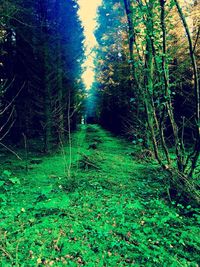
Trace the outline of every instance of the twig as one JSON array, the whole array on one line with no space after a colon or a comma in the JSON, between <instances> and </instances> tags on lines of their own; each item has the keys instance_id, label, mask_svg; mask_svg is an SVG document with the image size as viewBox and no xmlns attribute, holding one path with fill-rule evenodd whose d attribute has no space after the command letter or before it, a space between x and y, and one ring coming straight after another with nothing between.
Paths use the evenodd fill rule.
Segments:
<instances>
[{"instance_id":1,"label":"twig","mask_svg":"<svg viewBox=\"0 0 200 267\"><path fill-rule=\"evenodd\" d=\"M0 145L7 149L9 151L13 154L20 160L22 160L22 158L15 152L11 149L1 142L0 141Z\"/></svg>"},{"instance_id":2,"label":"twig","mask_svg":"<svg viewBox=\"0 0 200 267\"><path fill-rule=\"evenodd\" d=\"M1 142L6 136L7 135L14 124L15 123L15 119L11 124L9 128L6 132L0 139Z\"/></svg>"},{"instance_id":3,"label":"twig","mask_svg":"<svg viewBox=\"0 0 200 267\"><path fill-rule=\"evenodd\" d=\"M194 53L197 45L200 34L200 27L199 25L197 34L194 44L193 49L193 53Z\"/></svg>"},{"instance_id":4,"label":"twig","mask_svg":"<svg viewBox=\"0 0 200 267\"><path fill-rule=\"evenodd\" d=\"M28 157L27 144L27 138L25 134L24 133L22 134L24 139L25 153L26 165L25 169L26 167L26 173L28 173Z\"/></svg>"},{"instance_id":5,"label":"twig","mask_svg":"<svg viewBox=\"0 0 200 267\"><path fill-rule=\"evenodd\" d=\"M3 111L0 112L0 116L4 114L10 107L18 96L24 87L26 83L25 81L22 86L18 92L12 100L3 110Z\"/></svg>"},{"instance_id":6,"label":"twig","mask_svg":"<svg viewBox=\"0 0 200 267\"><path fill-rule=\"evenodd\" d=\"M83 160L84 162L85 163L90 166L94 167L96 169L100 169L100 168L89 162L85 160Z\"/></svg>"},{"instance_id":7,"label":"twig","mask_svg":"<svg viewBox=\"0 0 200 267\"><path fill-rule=\"evenodd\" d=\"M12 261L13 261L13 257L2 247L0 247L0 251L1 249L5 255Z\"/></svg>"},{"instance_id":8,"label":"twig","mask_svg":"<svg viewBox=\"0 0 200 267\"><path fill-rule=\"evenodd\" d=\"M14 105L12 109L12 110L9 115L7 120L6 121L1 127L0 130L0 134L2 131L6 126L10 120L15 108ZM0 140L1 140L5 137L2 138L1 136ZM9 127L9 129L10 129L10 128Z\"/></svg>"}]
</instances>

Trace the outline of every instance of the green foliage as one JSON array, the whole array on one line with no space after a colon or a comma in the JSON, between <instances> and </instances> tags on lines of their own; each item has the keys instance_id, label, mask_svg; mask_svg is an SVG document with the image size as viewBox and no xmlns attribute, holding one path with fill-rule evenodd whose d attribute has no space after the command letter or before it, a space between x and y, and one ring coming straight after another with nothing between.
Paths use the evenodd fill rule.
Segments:
<instances>
[{"instance_id":1,"label":"green foliage","mask_svg":"<svg viewBox=\"0 0 200 267\"><path fill-rule=\"evenodd\" d=\"M20 185L20 181L17 177L13 176L12 172L8 171L9 170L4 170L0 177L1 179L1 186L4 186L4 189L9 190L9 186L16 185Z\"/></svg>"},{"instance_id":2,"label":"green foliage","mask_svg":"<svg viewBox=\"0 0 200 267\"><path fill-rule=\"evenodd\" d=\"M198 9L198 4L181 3L181 7L175 0L165 1L152 1L115 0L117 1L103 1L98 11L98 19L99 25L96 31L96 36L98 44L96 66L97 91L99 92L99 116L100 124L115 133L124 135L131 139L134 144L140 144L154 152L155 157L164 170L171 172L171 177L176 176L178 182L184 186L186 191L199 191L193 179L197 172L200 147L199 140L199 92L198 69L197 65L199 53L194 51L195 44L198 39L198 23L192 14L188 15L186 9L192 13ZM176 165L172 162L169 151L172 147L176 156ZM199 196L195 193L193 197L199 200ZM190 185L186 184L183 180L189 180ZM189 186L194 183L193 190ZM191 149L185 149L189 145ZM189 17L187 26L187 15Z\"/></svg>"},{"instance_id":3,"label":"green foliage","mask_svg":"<svg viewBox=\"0 0 200 267\"><path fill-rule=\"evenodd\" d=\"M9 167L4 163L1 178L1 192L0 199L6 198L6 208L1 201L0 240L0 250L1 266L67 266L150 266L187 266L196 267L199 259L198 255L200 244L198 235L200 220L199 210L188 204L186 208L182 204L169 203L167 199L161 198L165 191L163 184L164 178L158 166L152 160L151 164L137 161L130 155L133 150L133 146L122 139L118 139L95 125L74 134L72 140L72 147L73 163L71 171L71 177L66 177L64 170L65 162L62 155L58 153L48 157L44 157L41 163L36 165L25 175L23 169L17 169L11 173L10 169L18 164L15 159L10 159L11 163ZM99 170L91 168L83 170L80 166L80 161L83 157L92 158L94 164L98 164ZM88 145L97 137L102 141L98 146L97 150L88 150ZM16 183L15 176L20 180L20 184ZM64 147L66 154L69 147ZM6 185L9 190L4 190Z\"/></svg>"}]
</instances>

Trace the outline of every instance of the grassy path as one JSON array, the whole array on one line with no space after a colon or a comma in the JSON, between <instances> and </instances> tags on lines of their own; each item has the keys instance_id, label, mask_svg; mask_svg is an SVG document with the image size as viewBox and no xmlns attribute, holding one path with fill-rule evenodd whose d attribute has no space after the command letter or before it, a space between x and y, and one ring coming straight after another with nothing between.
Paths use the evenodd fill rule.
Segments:
<instances>
[{"instance_id":1,"label":"grassy path","mask_svg":"<svg viewBox=\"0 0 200 267\"><path fill-rule=\"evenodd\" d=\"M72 165L69 178L67 174L69 162L69 147L64 147L60 152L48 157L41 157L41 160L35 162L30 159L28 175L24 170L25 162L19 162L12 159L1 165L1 174L0 191L1 217L0 226L0 266L4 267L15 266L95 266L99 267L104 266L157 266L162 267L175 266L192 266L197 267L200 260L198 253L200 244L198 227L200 220L198 213L192 214L190 205L186 208L181 206L175 207L162 197L166 193L166 189L161 172L155 163L140 162L131 156L134 147L123 140L114 137L97 126L88 126L73 135L72 144Z\"/></svg>"}]
</instances>

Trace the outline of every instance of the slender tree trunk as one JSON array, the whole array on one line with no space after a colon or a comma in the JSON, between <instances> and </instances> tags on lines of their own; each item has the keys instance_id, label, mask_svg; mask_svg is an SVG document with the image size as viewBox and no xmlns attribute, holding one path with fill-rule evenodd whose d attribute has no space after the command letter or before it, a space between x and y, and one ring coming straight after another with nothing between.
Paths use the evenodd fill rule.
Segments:
<instances>
[{"instance_id":1,"label":"slender tree trunk","mask_svg":"<svg viewBox=\"0 0 200 267\"><path fill-rule=\"evenodd\" d=\"M191 59L194 76L194 88L196 104L196 133L197 131L196 138L196 142L195 144L194 151L191 155L191 168L189 172L189 176L191 177L196 167L197 162L200 154L200 98L199 81L197 64L193 46L192 37L186 19L184 15L181 7L178 1L179 0L174 0L178 11L179 15L184 27L187 36L189 47L190 57Z\"/></svg>"},{"instance_id":2,"label":"slender tree trunk","mask_svg":"<svg viewBox=\"0 0 200 267\"><path fill-rule=\"evenodd\" d=\"M47 61L48 55L48 50L46 46L44 49L45 57L45 61L44 66L45 70L44 85L45 92L44 97L45 97L44 101L45 105L45 123L44 127L45 133L45 141L44 146L45 144L44 151L47 153L49 153L51 149L52 129L52 120L51 103L51 92L48 74L48 59Z\"/></svg>"},{"instance_id":3,"label":"slender tree trunk","mask_svg":"<svg viewBox=\"0 0 200 267\"><path fill-rule=\"evenodd\" d=\"M134 56L134 47L135 37L133 20L133 14L131 6L131 1L129 0L124 0L125 9L128 23L129 35L129 45L130 59L131 73L134 78L135 78L135 73Z\"/></svg>"},{"instance_id":4,"label":"slender tree trunk","mask_svg":"<svg viewBox=\"0 0 200 267\"><path fill-rule=\"evenodd\" d=\"M136 105L136 110L137 118L139 118L144 115L140 111L141 104L143 101L142 99L143 91L140 80L139 80L137 75L135 66L134 49L134 45L136 45L136 52L138 53L139 59L140 57L140 56L137 44L136 43L136 37L135 32L133 19L134 17L132 5L132 1L130 0L124 0L125 11L126 13L128 25L129 46L130 60L130 75L131 73L130 81L131 87L133 91L137 102Z\"/></svg>"},{"instance_id":5,"label":"slender tree trunk","mask_svg":"<svg viewBox=\"0 0 200 267\"><path fill-rule=\"evenodd\" d=\"M64 137L64 116L63 111L64 113L63 93L63 89L62 74L61 57L61 50L60 41L58 41L58 54L57 71L57 80L58 88L57 86L58 96L58 123L59 128L58 130L59 138L63 143Z\"/></svg>"},{"instance_id":6,"label":"slender tree trunk","mask_svg":"<svg viewBox=\"0 0 200 267\"><path fill-rule=\"evenodd\" d=\"M178 127L175 121L173 111L172 103L170 93L170 87L168 66L166 60L167 49L166 40L166 28L165 15L166 15L165 11L165 7L166 1L164 0L160 0L161 12L161 17L160 17L162 33L162 69L164 82L165 94L165 99L166 103L165 103L167 111L172 127L174 138L176 150L177 160L177 164L179 171L183 172L184 162L183 164L184 158L184 154L183 156L180 147L180 142L178 134Z\"/></svg>"},{"instance_id":7,"label":"slender tree trunk","mask_svg":"<svg viewBox=\"0 0 200 267\"><path fill-rule=\"evenodd\" d=\"M56 1L55 4L55 10L57 10L57 23L56 32L58 32L57 41L57 61L56 59L57 71L56 73L57 77L57 84L58 104L58 111L56 115L57 115L58 123L58 129L59 141L62 142L64 141L64 106L66 106L66 104L64 104L63 97L63 74L62 57L62 53L61 40L62 36L60 36L59 29L60 26L61 28L61 16L60 18L61 10L61 5L59 1Z\"/></svg>"},{"instance_id":8,"label":"slender tree trunk","mask_svg":"<svg viewBox=\"0 0 200 267\"><path fill-rule=\"evenodd\" d=\"M41 88L44 98L44 126L43 124L44 130L44 152L49 153L51 149L52 133L52 119L53 121L52 114L51 91L50 76L49 57L49 53L47 35L48 30L47 23L47 2L45 1L41 1L39 2L40 26L40 36L42 43L41 54L42 62L41 60L42 68L42 75L41 80L42 78Z\"/></svg>"},{"instance_id":9,"label":"slender tree trunk","mask_svg":"<svg viewBox=\"0 0 200 267\"><path fill-rule=\"evenodd\" d=\"M150 23L146 23L146 32L147 30L146 39L146 49L145 64L145 68L144 83L146 95L144 96L145 98L145 107L147 115L148 124L151 135L151 138L153 146L155 157L159 163L160 165L164 167L164 165L160 156L158 145L157 141L156 134L158 130L158 123L157 119L154 105L153 100L153 93L154 89L153 80L154 73L153 54L152 47L150 39L151 38L152 28L152 24ZM151 2L149 7L151 12L153 11L153 4L152 6Z\"/></svg>"},{"instance_id":10,"label":"slender tree trunk","mask_svg":"<svg viewBox=\"0 0 200 267\"><path fill-rule=\"evenodd\" d=\"M70 115L71 107L71 97L70 93L71 93L69 90L68 101L67 117L68 127L68 135L69 151L69 158L68 173L68 177L71 178L71 173L72 157L72 146L71 131L71 113Z\"/></svg>"}]
</instances>

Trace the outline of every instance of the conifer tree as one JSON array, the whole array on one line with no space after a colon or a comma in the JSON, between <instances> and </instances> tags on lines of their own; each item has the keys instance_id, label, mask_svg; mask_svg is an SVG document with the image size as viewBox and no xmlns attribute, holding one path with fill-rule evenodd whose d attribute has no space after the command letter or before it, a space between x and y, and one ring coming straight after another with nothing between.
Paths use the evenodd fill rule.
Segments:
<instances>
[{"instance_id":1,"label":"conifer tree","mask_svg":"<svg viewBox=\"0 0 200 267\"><path fill-rule=\"evenodd\" d=\"M102 125L118 133L126 133L130 135L130 124L134 121L133 116L137 117L137 108L134 82L131 75L129 52L129 45L127 41L127 30L126 19L122 3L119 1L110 1L112 2L103 1L102 5L99 9L99 26L96 32L96 36L99 46L97 50L96 73L96 78L98 82L97 89L100 100L99 104L100 106L100 121Z\"/></svg>"},{"instance_id":2,"label":"conifer tree","mask_svg":"<svg viewBox=\"0 0 200 267\"><path fill-rule=\"evenodd\" d=\"M23 89L15 102L16 116L16 120L11 135L16 143L24 134L31 138L34 137L39 137L43 144L44 151L48 152L57 144L62 140L67 133L69 124L76 126L76 114L78 111L79 101L77 96L82 89L81 74L81 66L83 58L83 29L77 13L79 8L76 1L48 0L43 1L39 0L35 1L30 0L26 1L21 0L17 1L10 1L13 5L15 2L18 6L18 12L13 12L10 17L9 22L5 22L6 32L7 37L1 47L4 47L6 55L3 59L3 71L7 80L11 81L14 76L15 80L10 91L6 97L8 101L12 99L23 85Z\"/></svg>"}]
</instances>

